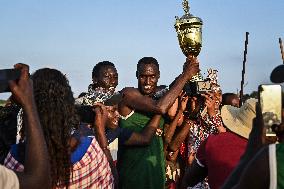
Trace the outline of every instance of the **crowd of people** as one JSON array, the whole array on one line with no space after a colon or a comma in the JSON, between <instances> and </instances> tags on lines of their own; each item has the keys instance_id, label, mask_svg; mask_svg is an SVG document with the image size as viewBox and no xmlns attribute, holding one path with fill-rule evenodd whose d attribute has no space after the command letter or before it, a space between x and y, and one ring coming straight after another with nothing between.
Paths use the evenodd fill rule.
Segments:
<instances>
[{"instance_id":1,"label":"crowd of people","mask_svg":"<svg viewBox=\"0 0 284 189\"><path fill-rule=\"evenodd\" d=\"M172 189L267 188L284 188L284 184L282 160L284 128L282 124L274 126L274 130L277 136L274 141L266 139L260 106L257 99L252 98L241 103L238 94L230 93L223 94L215 73L205 78L210 84L210 90L199 92L194 84L202 79L199 73L199 63L196 57L188 56L183 66L182 73L168 86L158 84L160 74L158 61L152 57L142 57L137 64L136 76L138 87L126 87L119 91L116 88L118 84L118 73L114 63L107 61L99 62L94 67L92 73L92 81L87 90L75 98L66 76L59 70L48 68L42 68L30 74L28 65L16 63L15 68L22 72L18 80L8 82L12 94L5 106L0 108L0 165L0 188L67 188Z\"/></svg>"}]
</instances>

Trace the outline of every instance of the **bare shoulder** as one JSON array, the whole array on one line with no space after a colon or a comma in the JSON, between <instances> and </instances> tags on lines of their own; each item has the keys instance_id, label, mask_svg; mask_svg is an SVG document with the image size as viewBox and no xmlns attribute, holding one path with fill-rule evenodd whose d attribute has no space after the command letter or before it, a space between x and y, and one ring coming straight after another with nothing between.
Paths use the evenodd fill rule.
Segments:
<instances>
[{"instance_id":1,"label":"bare shoulder","mask_svg":"<svg viewBox=\"0 0 284 189\"><path fill-rule=\"evenodd\" d=\"M136 93L140 93L138 89L133 87L127 87L123 88L120 92L123 94L129 94Z\"/></svg>"},{"instance_id":2,"label":"bare shoulder","mask_svg":"<svg viewBox=\"0 0 284 189\"><path fill-rule=\"evenodd\" d=\"M120 92L122 95L122 102L121 100L118 106L118 110L120 114L120 115L125 116L129 114L133 109L130 105L132 100L136 98L134 97L140 94L138 93L140 93L138 89L133 87L124 87Z\"/></svg>"},{"instance_id":3,"label":"bare shoulder","mask_svg":"<svg viewBox=\"0 0 284 189\"><path fill-rule=\"evenodd\" d=\"M125 88L121 90L122 97L124 101L130 101L139 99L144 97L139 90L139 89L132 87L125 87Z\"/></svg>"}]
</instances>

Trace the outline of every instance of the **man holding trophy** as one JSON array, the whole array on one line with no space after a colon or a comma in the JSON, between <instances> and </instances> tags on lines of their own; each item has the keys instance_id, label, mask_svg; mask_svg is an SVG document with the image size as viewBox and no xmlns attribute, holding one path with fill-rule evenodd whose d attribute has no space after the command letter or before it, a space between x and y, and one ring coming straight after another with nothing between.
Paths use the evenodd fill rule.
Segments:
<instances>
[{"instance_id":1,"label":"man holding trophy","mask_svg":"<svg viewBox=\"0 0 284 189\"><path fill-rule=\"evenodd\" d=\"M221 101L221 91L219 86L217 82L217 70L209 69L207 78L203 79L202 75L198 73L190 79L186 85L190 86L190 89L185 91L189 97L193 99L197 99L195 103L196 105L193 111L193 107L187 107L187 111L198 112L192 116L191 114L186 118L191 125L189 131L185 134L187 135L186 144L186 155L185 153L186 161L185 159L187 165L191 165L194 158L197 150L201 142L207 138L211 134L217 134L224 131L220 114L219 109ZM189 13L189 5L187 0L183 0L183 7L185 14L180 18L176 16L175 28L176 30L180 48L185 56L192 56L197 57L201 51L202 43L202 27L203 23L200 18L196 17ZM209 188L206 181L198 184L192 188ZM207 86L203 88L202 86Z\"/></svg>"},{"instance_id":2,"label":"man holding trophy","mask_svg":"<svg viewBox=\"0 0 284 189\"><path fill-rule=\"evenodd\" d=\"M187 57L187 61L184 65L183 71L175 81L172 87L161 97L157 99L155 94L159 91L157 85L160 74L158 62L154 57L144 57L138 62L137 67L136 76L138 80L138 88L125 88L121 91L122 99L119 104L119 112L121 116L120 123L120 128L127 128L134 131L143 133L147 127L147 123L154 117L166 114L173 104L187 82L193 78L193 76L198 75L199 69L199 64L195 56L197 56L201 47L200 36L196 42L187 40L183 35L188 31L187 29L183 31L183 22L179 22L176 26L183 51ZM162 139L163 133L156 133L157 128L153 126L153 132L151 132L151 142L144 144L140 142L133 145L128 141L122 145L120 142L117 167L119 175L119 182L120 188L153 188L153 189L165 187L165 171L163 145ZM189 32L189 35L193 36L190 32L202 31L197 28ZM163 119L161 119L160 130L163 132ZM196 47L199 49L191 48L187 47ZM134 141L139 141L137 137Z\"/></svg>"}]
</instances>

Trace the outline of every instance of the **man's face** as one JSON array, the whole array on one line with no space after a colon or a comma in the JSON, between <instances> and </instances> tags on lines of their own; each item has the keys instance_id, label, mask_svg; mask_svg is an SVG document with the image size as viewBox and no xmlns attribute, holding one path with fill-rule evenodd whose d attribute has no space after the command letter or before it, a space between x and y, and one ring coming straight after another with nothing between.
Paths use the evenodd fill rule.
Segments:
<instances>
[{"instance_id":1,"label":"man's face","mask_svg":"<svg viewBox=\"0 0 284 189\"><path fill-rule=\"evenodd\" d=\"M144 95L151 95L155 93L157 85L158 80L160 76L159 73L158 67L154 64L142 64L139 68L137 73L138 83L138 87L140 92Z\"/></svg>"},{"instance_id":2,"label":"man's face","mask_svg":"<svg viewBox=\"0 0 284 189\"><path fill-rule=\"evenodd\" d=\"M229 97L228 100L228 104L235 107L239 107L239 102L240 100L238 96L236 95Z\"/></svg>"},{"instance_id":3,"label":"man's face","mask_svg":"<svg viewBox=\"0 0 284 189\"><path fill-rule=\"evenodd\" d=\"M116 88L118 84L118 74L116 68L112 66L105 66L101 68L99 72L98 78L95 78L94 76L93 80L94 84L96 81L96 85L103 88L108 89L111 87L112 87Z\"/></svg>"}]
</instances>

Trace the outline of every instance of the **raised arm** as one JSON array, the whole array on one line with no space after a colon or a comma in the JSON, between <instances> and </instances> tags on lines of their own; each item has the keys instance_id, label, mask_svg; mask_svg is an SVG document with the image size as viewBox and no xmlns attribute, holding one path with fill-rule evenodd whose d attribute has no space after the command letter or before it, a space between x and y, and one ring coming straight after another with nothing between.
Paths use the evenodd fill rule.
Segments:
<instances>
[{"instance_id":1,"label":"raised arm","mask_svg":"<svg viewBox=\"0 0 284 189\"><path fill-rule=\"evenodd\" d=\"M187 62L185 63L183 72L175 81L173 85L167 93L161 99L157 101L157 106L161 108L162 113L166 113L175 101L175 100L178 96L182 90L186 82L199 72L199 63L196 57L189 56L187 59Z\"/></svg>"},{"instance_id":2,"label":"raised arm","mask_svg":"<svg viewBox=\"0 0 284 189\"><path fill-rule=\"evenodd\" d=\"M178 110L173 120L169 125L167 130L165 130L164 139L164 147L166 147L172 140L172 138L176 130L177 125L179 120L186 108L187 103L188 99L188 95L187 97L185 93L184 93L180 96L179 101L179 103Z\"/></svg>"},{"instance_id":3,"label":"raised arm","mask_svg":"<svg viewBox=\"0 0 284 189\"><path fill-rule=\"evenodd\" d=\"M124 110L124 107L127 107L132 110L133 109L145 112L151 112L157 114L165 114L168 110L173 104L183 88L186 82L194 76L199 70L199 64L196 58L194 57L189 57L186 63L185 63L183 72L175 81L172 87L165 94L162 98L157 101L156 101L152 99L147 96L142 95L137 89L133 88L127 88L123 90L122 91L123 98L120 104L120 114L124 115L127 110Z\"/></svg>"},{"instance_id":4,"label":"raised arm","mask_svg":"<svg viewBox=\"0 0 284 189\"><path fill-rule=\"evenodd\" d=\"M23 108L25 113L25 117L27 121L26 130L26 146L25 169L23 173L17 173L20 185L20 188L50 188L51 185L49 160L48 155L47 149L44 137L41 127L35 103L33 95L33 88L31 79L29 77L29 69L27 65L20 64L16 64L15 67L17 69L21 69L21 74L20 78L18 82L12 81L9 83L13 96L17 102L21 104Z\"/></svg>"},{"instance_id":5,"label":"raised arm","mask_svg":"<svg viewBox=\"0 0 284 189\"><path fill-rule=\"evenodd\" d=\"M174 136L168 147L170 151L173 151L174 152L178 150L182 142L184 141L188 134L191 126L193 125L193 122L187 119L186 119L181 127L182 127Z\"/></svg>"},{"instance_id":6,"label":"raised arm","mask_svg":"<svg viewBox=\"0 0 284 189\"><path fill-rule=\"evenodd\" d=\"M119 181L118 177L118 173L113 161L110 151L108 147L108 141L105 134L105 130L107 118L107 115L108 113L104 105L98 103L95 109L94 110L95 114L95 118L94 123L96 134L96 138L99 144L107 158L108 161L114 178L115 188L118 188L118 181Z\"/></svg>"}]
</instances>

